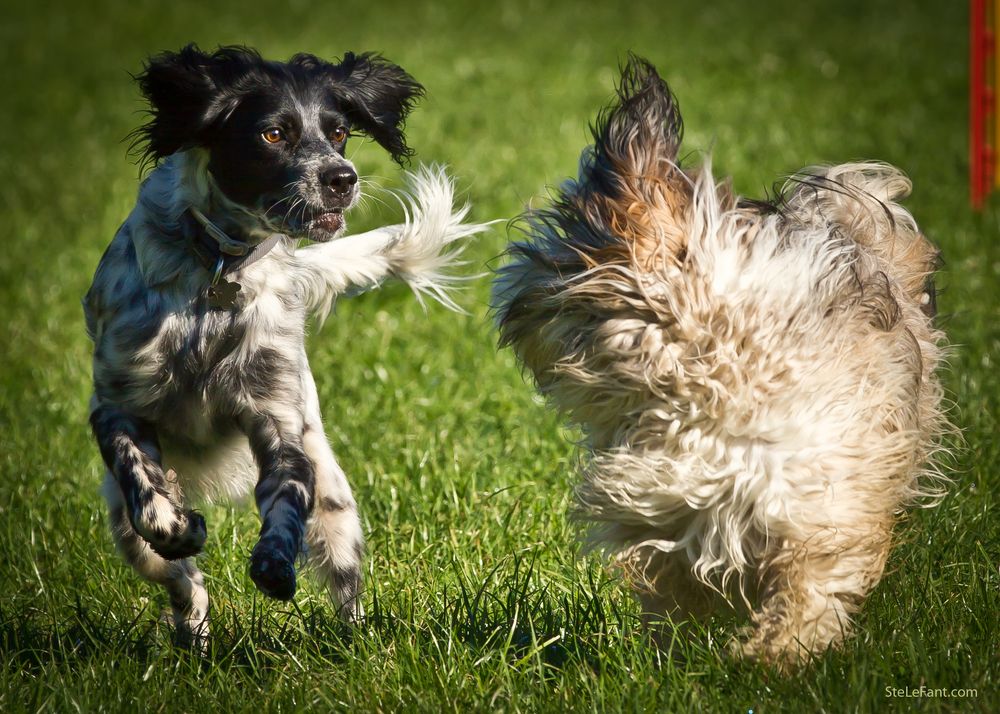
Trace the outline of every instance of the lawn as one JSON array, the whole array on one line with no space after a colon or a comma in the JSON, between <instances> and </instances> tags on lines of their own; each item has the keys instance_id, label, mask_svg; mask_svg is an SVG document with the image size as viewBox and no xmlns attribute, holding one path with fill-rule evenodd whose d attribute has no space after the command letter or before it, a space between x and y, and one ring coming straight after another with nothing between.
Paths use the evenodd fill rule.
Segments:
<instances>
[{"instance_id":1,"label":"lawn","mask_svg":"<svg viewBox=\"0 0 1000 714\"><path fill-rule=\"evenodd\" d=\"M1000 711L1000 534L995 495L1000 485L1000 200L976 215L967 208L967 19L963 2L610 2L384 3L374 2L53 2L38 0L5 6L0 71L0 205L5 245L0 261L0 576L0 711L723 711ZM214 640L205 659L172 648L162 592L139 580L114 553L100 496L101 464L86 421L91 368L79 301L105 246L134 202L139 172L121 139L143 119L131 77L147 54L191 42L204 46L245 42L278 59L303 50L333 58L348 50L379 50L427 85L428 94L407 127L418 160L448 163L478 220L513 217L574 171L590 123L612 92L619 60L631 49L655 62L681 99L690 162L711 150L715 168L745 194L760 195L785 173L812 163L874 157L899 165L916 185L908 206L947 259L939 305L954 352L944 378L963 441L950 468L954 481L939 507L914 511L898 528L898 546L847 647L788 679L726 656L730 623L710 620L666 653L650 648L632 601L594 556L581 555L569 512L575 464L574 434L540 403L508 352L499 352L487 308L488 278L475 279L457 298L469 314L456 316L434 303L424 312L406 289L395 285L338 304L336 314L311 336L309 351L332 444L353 483L368 541L364 627L344 632L318 588L306 581L292 605L264 600L245 571L259 523L251 503L206 507L210 538L201 560L213 601ZM358 169L390 189L400 184L400 172L376 145L351 147ZM501 223L471 248L470 275L494 264L509 235ZM887 688L977 689L967 698L888 698ZM357 231L399 218L375 201L351 223Z\"/></svg>"}]
</instances>

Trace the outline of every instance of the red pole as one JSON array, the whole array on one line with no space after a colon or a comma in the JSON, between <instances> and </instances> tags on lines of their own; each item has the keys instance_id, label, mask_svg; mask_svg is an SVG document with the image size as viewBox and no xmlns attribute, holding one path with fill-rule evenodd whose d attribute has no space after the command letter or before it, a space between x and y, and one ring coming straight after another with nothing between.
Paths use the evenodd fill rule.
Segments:
<instances>
[{"instance_id":1,"label":"red pole","mask_svg":"<svg viewBox=\"0 0 1000 714\"><path fill-rule=\"evenodd\" d=\"M991 81L988 69L995 54L995 35L990 20L996 20L995 0L970 0L970 105L969 120L970 142L970 198L973 208L980 209L992 186L995 169L995 152L991 142L990 129L995 112L995 78ZM992 17L987 10L987 1L993 6Z\"/></svg>"},{"instance_id":2,"label":"red pole","mask_svg":"<svg viewBox=\"0 0 1000 714\"><path fill-rule=\"evenodd\" d=\"M981 208L985 193L984 189L986 181L984 160L985 138L985 100L984 93L986 88L984 72L985 66L985 0L970 0L970 103L969 120L970 142L970 198L973 208L977 209Z\"/></svg>"}]
</instances>

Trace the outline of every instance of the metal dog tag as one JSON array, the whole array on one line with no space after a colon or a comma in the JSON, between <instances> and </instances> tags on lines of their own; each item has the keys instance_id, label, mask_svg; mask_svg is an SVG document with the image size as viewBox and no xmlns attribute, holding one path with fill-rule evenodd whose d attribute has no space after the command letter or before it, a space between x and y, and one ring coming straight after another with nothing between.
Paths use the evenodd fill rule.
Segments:
<instances>
[{"instance_id":1,"label":"metal dog tag","mask_svg":"<svg viewBox=\"0 0 1000 714\"><path fill-rule=\"evenodd\" d=\"M240 284L235 282L230 282L222 279L217 283L209 286L207 290L207 302L209 307L213 309L228 309L233 307L235 303L237 295L241 288Z\"/></svg>"}]
</instances>

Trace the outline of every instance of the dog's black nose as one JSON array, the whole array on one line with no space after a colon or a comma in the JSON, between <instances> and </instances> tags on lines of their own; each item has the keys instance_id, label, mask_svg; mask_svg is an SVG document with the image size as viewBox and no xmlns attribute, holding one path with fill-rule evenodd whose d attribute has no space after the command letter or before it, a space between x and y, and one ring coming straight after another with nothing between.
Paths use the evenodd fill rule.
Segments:
<instances>
[{"instance_id":1,"label":"dog's black nose","mask_svg":"<svg viewBox=\"0 0 1000 714\"><path fill-rule=\"evenodd\" d=\"M325 169L321 172L319 178L323 186L331 188L336 193L346 193L357 183L358 177L356 173L352 168L345 166L336 166Z\"/></svg>"}]
</instances>

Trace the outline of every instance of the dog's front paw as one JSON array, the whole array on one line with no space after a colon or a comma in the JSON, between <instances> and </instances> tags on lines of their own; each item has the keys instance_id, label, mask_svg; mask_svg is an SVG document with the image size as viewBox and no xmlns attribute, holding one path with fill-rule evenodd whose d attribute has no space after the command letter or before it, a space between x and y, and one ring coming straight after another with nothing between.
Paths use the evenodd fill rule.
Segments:
<instances>
[{"instance_id":1,"label":"dog's front paw","mask_svg":"<svg viewBox=\"0 0 1000 714\"><path fill-rule=\"evenodd\" d=\"M250 558L250 575L257 588L266 596L280 600L291 600L296 591L296 578L294 558L289 558L282 553L277 544L269 540L259 542L255 547Z\"/></svg>"},{"instance_id":2,"label":"dog's front paw","mask_svg":"<svg viewBox=\"0 0 1000 714\"><path fill-rule=\"evenodd\" d=\"M189 650L199 655L207 655L209 647L209 624L206 612L193 608L183 611L171 608L163 611L160 618L160 622L165 622L174 627L173 641L175 646L181 649Z\"/></svg>"},{"instance_id":3,"label":"dog's front paw","mask_svg":"<svg viewBox=\"0 0 1000 714\"><path fill-rule=\"evenodd\" d=\"M133 519L133 525L154 552L168 560L176 560L194 556L201 552L207 539L207 529L204 517L196 511L187 511L171 506L162 507L166 504L156 504L156 518L148 518L144 512L140 518Z\"/></svg>"}]
</instances>

